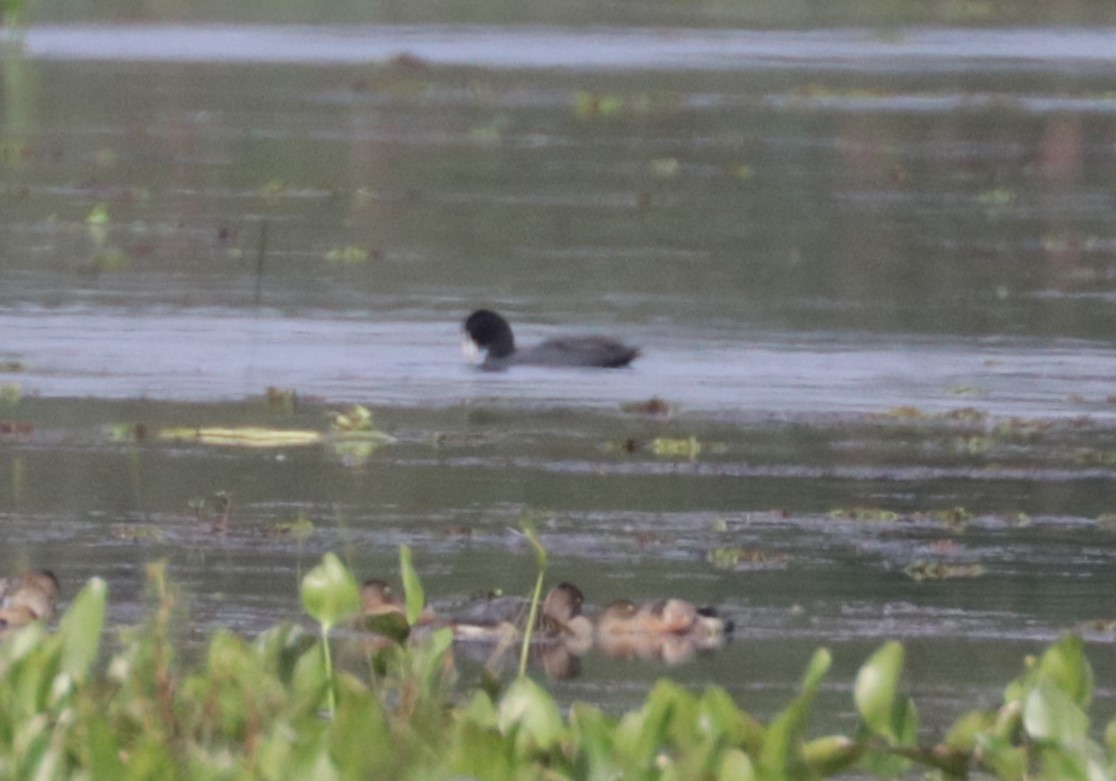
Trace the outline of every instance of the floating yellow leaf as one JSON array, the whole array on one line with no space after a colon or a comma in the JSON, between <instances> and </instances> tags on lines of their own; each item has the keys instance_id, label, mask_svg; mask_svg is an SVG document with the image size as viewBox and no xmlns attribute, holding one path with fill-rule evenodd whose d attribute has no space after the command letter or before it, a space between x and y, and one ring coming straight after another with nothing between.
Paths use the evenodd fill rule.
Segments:
<instances>
[{"instance_id":1,"label":"floating yellow leaf","mask_svg":"<svg viewBox=\"0 0 1116 781\"><path fill-rule=\"evenodd\" d=\"M650 161L649 165L652 173L657 176L666 178L675 176L680 171L680 161L676 158L658 158Z\"/></svg>"},{"instance_id":2,"label":"floating yellow leaf","mask_svg":"<svg viewBox=\"0 0 1116 781\"><path fill-rule=\"evenodd\" d=\"M350 245L345 247L331 250L325 254L325 259L331 263L345 265L356 265L366 262L370 256L369 252L364 248Z\"/></svg>"},{"instance_id":3,"label":"floating yellow leaf","mask_svg":"<svg viewBox=\"0 0 1116 781\"><path fill-rule=\"evenodd\" d=\"M85 221L88 226L98 225L106 225L109 221L108 207L103 204L97 204L91 211Z\"/></svg>"},{"instance_id":4,"label":"floating yellow leaf","mask_svg":"<svg viewBox=\"0 0 1116 781\"><path fill-rule=\"evenodd\" d=\"M651 442L650 449L656 456L681 456L693 459L701 452L701 446L696 437L692 436L688 438L674 438L662 437L656 438Z\"/></svg>"},{"instance_id":5,"label":"floating yellow leaf","mask_svg":"<svg viewBox=\"0 0 1116 781\"><path fill-rule=\"evenodd\" d=\"M205 445L253 448L273 448L311 445L320 443L323 438L322 433L310 430L285 429L272 429L261 427L237 427L233 428L213 427L177 428L159 430L157 435L158 439L179 442L194 442Z\"/></svg>"}]
</instances>

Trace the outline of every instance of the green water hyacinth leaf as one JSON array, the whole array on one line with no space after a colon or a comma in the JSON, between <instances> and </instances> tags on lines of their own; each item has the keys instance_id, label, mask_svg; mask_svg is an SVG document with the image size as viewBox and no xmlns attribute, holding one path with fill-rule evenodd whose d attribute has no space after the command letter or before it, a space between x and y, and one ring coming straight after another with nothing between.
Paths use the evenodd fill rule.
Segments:
<instances>
[{"instance_id":1,"label":"green water hyacinth leaf","mask_svg":"<svg viewBox=\"0 0 1116 781\"><path fill-rule=\"evenodd\" d=\"M359 587L355 579L349 571L334 554L328 553L323 558L322 563L308 572L302 580L300 592L303 605L309 615L327 630L354 615L360 608L360 598Z\"/></svg>"},{"instance_id":2,"label":"green water hyacinth leaf","mask_svg":"<svg viewBox=\"0 0 1116 781\"><path fill-rule=\"evenodd\" d=\"M832 664L832 656L828 649L823 648L817 650L812 657L803 679L803 687L804 693L814 693L829 670Z\"/></svg>"},{"instance_id":3,"label":"green water hyacinth leaf","mask_svg":"<svg viewBox=\"0 0 1116 781\"><path fill-rule=\"evenodd\" d=\"M557 706L546 690L527 677L520 677L513 682L501 700L498 709L498 725L502 734L509 736L514 732L515 744L518 752L545 750L558 745L564 734L564 724Z\"/></svg>"},{"instance_id":4,"label":"green water hyacinth leaf","mask_svg":"<svg viewBox=\"0 0 1116 781\"><path fill-rule=\"evenodd\" d=\"M943 744L949 748L964 752L971 752L982 735L992 732L996 725L996 713L989 710L975 710L964 714L955 721L943 740Z\"/></svg>"},{"instance_id":5,"label":"green water hyacinth leaf","mask_svg":"<svg viewBox=\"0 0 1116 781\"><path fill-rule=\"evenodd\" d=\"M1024 726L1031 737L1041 741L1049 741L1065 745L1072 745L1083 740L1086 736L1089 724L1088 716L1070 697L1052 682L1048 680L1040 680L1027 696L1024 702L1023 715Z\"/></svg>"},{"instance_id":6,"label":"green water hyacinth leaf","mask_svg":"<svg viewBox=\"0 0 1116 781\"><path fill-rule=\"evenodd\" d=\"M821 683L831 666L832 657L829 651L823 648L814 653L803 678L802 693L773 720L766 731L760 756L761 776L775 778L794 777L809 774L800 750L812 702Z\"/></svg>"},{"instance_id":7,"label":"green water hyacinth leaf","mask_svg":"<svg viewBox=\"0 0 1116 781\"><path fill-rule=\"evenodd\" d=\"M899 742L900 737L896 728L897 688L904 661L904 649L898 642L891 641L885 644L873 654L861 668L857 676L854 692L854 700L865 725L871 733L887 738L892 742Z\"/></svg>"},{"instance_id":8,"label":"green water hyacinth leaf","mask_svg":"<svg viewBox=\"0 0 1116 781\"><path fill-rule=\"evenodd\" d=\"M746 753L739 749L730 749L721 756L721 762L717 778L736 781L753 781L756 777L755 770L751 761Z\"/></svg>"},{"instance_id":9,"label":"green water hyacinth leaf","mask_svg":"<svg viewBox=\"0 0 1116 781\"><path fill-rule=\"evenodd\" d=\"M1093 669L1084 655L1084 643L1079 635L1067 635L1045 651L1039 660L1038 669L1039 673L1050 678L1055 685L1083 709L1087 709L1091 702L1093 689Z\"/></svg>"},{"instance_id":10,"label":"green water hyacinth leaf","mask_svg":"<svg viewBox=\"0 0 1116 781\"><path fill-rule=\"evenodd\" d=\"M62 667L75 680L85 680L98 655L106 605L107 585L102 578L93 578L86 584L73 601L60 622L59 633L63 639Z\"/></svg>"},{"instance_id":11,"label":"green water hyacinth leaf","mask_svg":"<svg viewBox=\"0 0 1116 781\"><path fill-rule=\"evenodd\" d=\"M858 760L866 750L866 746L841 735L831 735L812 740L804 745L802 751L804 760L809 767L823 776L828 776L837 774L850 766Z\"/></svg>"},{"instance_id":12,"label":"green water hyacinth leaf","mask_svg":"<svg viewBox=\"0 0 1116 781\"><path fill-rule=\"evenodd\" d=\"M408 545L401 545L399 551L401 578L405 593L406 609L406 617L408 625L413 626L418 620L425 605L424 589L413 565L412 551Z\"/></svg>"}]
</instances>

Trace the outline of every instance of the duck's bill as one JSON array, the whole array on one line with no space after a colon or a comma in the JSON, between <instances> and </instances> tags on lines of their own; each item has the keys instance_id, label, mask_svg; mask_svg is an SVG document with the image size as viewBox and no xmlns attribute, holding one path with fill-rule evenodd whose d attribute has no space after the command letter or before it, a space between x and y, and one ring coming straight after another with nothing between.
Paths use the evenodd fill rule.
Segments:
<instances>
[{"instance_id":1,"label":"duck's bill","mask_svg":"<svg viewBox=\"0 0 1116 781\"><path fill-rule=\"evenodd\" d=\"M463 340L461 347L462 353L466 361L473 364L479 364L481 361L481 356L479 348L471 338L467 337Z\"/></svg>"}]
</instances>

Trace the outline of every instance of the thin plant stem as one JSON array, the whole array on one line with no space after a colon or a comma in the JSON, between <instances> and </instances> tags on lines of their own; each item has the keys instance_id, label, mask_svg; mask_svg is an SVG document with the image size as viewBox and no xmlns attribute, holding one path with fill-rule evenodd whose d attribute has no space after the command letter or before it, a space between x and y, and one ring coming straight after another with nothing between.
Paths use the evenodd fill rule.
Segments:
<instances>
[{"instance_id":1,"label":"thin plant stem","mask_svg":"<svg viewBox=\"0 0 1116 781\"><path fill-rule=\"evenodd\" d=\"M545 574L545 569L540 568L531 600L527 620L527 624L524 630L519 662L518 677L522 678L526 675L531 639L537 618Z\"/></svg>"},{"instance_id":2,"label":"thin plant stem","mask_svg":"<svg viewBox=\"0 0 1116 781\"><path fill-rule=\"evenodd\" d=\"M331 721L336 716L336 702L332 660L329 642L328 628L321 623L322 645L327 682L327 705Z\"/></svg>"}]
</instances>

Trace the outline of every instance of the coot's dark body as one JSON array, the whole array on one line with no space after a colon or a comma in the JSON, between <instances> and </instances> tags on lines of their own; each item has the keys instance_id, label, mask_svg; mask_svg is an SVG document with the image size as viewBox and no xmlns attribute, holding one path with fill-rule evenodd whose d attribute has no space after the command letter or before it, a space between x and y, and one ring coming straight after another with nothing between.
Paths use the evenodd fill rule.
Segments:
<instances>
[{"instance_id":1,"label":"coot's dark body","mask_svg":"<svg viewBox=\"0 0 1116 781\"><path fill-rule=\"evenodd\" d=\"M626 366L639 354L638 348L633 348L613 339L595 336L554 338L527 349L516 349L511 327L503 317L490 310L482 309L474 312L465 320L464 328L469 338L485 355L481 368L497 370L513 365L614 368Z\"/></svg>"}]
</instances>

